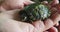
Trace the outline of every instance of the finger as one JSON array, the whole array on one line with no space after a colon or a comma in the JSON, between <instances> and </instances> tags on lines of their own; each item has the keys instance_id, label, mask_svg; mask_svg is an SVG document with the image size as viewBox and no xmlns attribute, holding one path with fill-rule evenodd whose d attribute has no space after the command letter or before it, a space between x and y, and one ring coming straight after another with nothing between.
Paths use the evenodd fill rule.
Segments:
<instances>
[{"instance_id":1,"label":"finger","mask_svg":"<svg viewBox=\"0 0 60 32\"><path fill-rule=\"evenodd\" d=\"M55 14L50 18L52 19L48 19L44 21L44 23L40 20L41 21L37 21L32 24L39 30L43 31L44 29L44 31L52 27L57 23L58 23L58 22L60 19L60 15L59 14Z\"/></svg>"},{"instance_id":2,"label":"finger","mask_svg":"<svg viewBox=\"0 0 60 32\"><path fill-rule=\"evenodd\" d=\"M5 32L22 32L22 30L19 26L17 22L10 19L2 18L0 16L0 25L1 23L0 27L0 31Z\"/></svg>"},{"instance_id":3,"label":"finger","mask_svg":"<svg viewBox=\"0 0 60 32\"><path fill-rule=\"evenodd\" d=\"M53 0L54 4L58 4L59 2L59 0Z\"/></svg>"},{"instance_id":4,"label":"finger","mask_svg":"<svg viewBox=\"0 0 60 32\"><path fill-rule=\"evenodd\" d=\"M46 32L50 32L48 31L43 31Z\"/></svg>"},{"instance_id":5,"label":"finger","mask_svg":"<svg viewBox=\"0 0 60 32\"><path fill-rule=\"evenodd\" d=\"M33 25L27 23L23 23L23 22L18 22L21 29L25 29L25 31L24 32L26 31L26 32L42 32L41 29L39 29L33 26ZM41 26L42 29L42 26ZM37 26L39 26L37 25ZM37 23L38 24L38 23ZM21 24L22 24L22 25Z\"/></svg>"},{"instance_id":6,"label":"finger","mask_svg":"<svg viewBox=\"0 0 60 32\"><path fill-rule=\"evenodd\" d=\"M51 28L53 25L57 24L60 20L60 15L56 13L57 14L52 15L51 18L52 19L48 19L44 21L46 28L47 29Z\"/></svg>"},{"instance_id":7,"label":"finger","mask_svg":"<svg viewBox=\"0 0 60 32\"><path fill-rule=\"evenodd\" d=\"M17 20L14 18L20 19L18 14L19 10L14 10L6 11L2 10L0 14L1 15L0 18L2 16L4 18L12 19ZM16 18L16 16L17 16L17 17Z\"/></svg>"},{"instance_id":8,"label":"finger","mask_svg":"<svg viewBox=\"0 0 60 32\"><path fill-rule=\"evenodd\" d=\"M44 4L48 4L48 1L43 1Z\"/></svg>"},{"instance_id":9,"label":"finger","mask_svg":"<svg viewBox=\"0 0 60 32\"><path fill-rule=\"evenodd\" d=\"M58 23L54 26L58 26L60 24Z\"/></svg>"},{"instance_id":10,"label":"finger","mask_svg":"<svg viewBox=\"0 0 60 32\"><path fill-rule=\"evenodd\" d=\"M53 7L54 5L59 3L59 0L54 0L50 3Z\"/></svg>"},{"instance_id":11,"label":"finger","mask_svg":"<svg viewBox=\"0 0 60 32\"><path fill-rule=\"evenodd\" d=\"M55 25L51 19L48 19L44 21L45 29L46 30L47 30Z\"/></svg>"},{"instance_id":12,"label":"finger","mask_svg":"<svg viewBox=\"0 0 60 32\"><path fill-rule=\"evenodd\" d=\"M60 25L57 27L59 31L60 32Z\"/></svg>"},{"instance_id":13,"label":"finger","mask_svg":"<svg viewBox=\"0 0 60 32\"><path fill-rule=\"evenodd\" d=\"M24 5L28 5L34 3L33 1L24 1Z\"/></svg>"},{"instance_id":14,"label":"finger","mask_svg":"<svg viewBox=\"0 0 60 32\"><path fill-rule=\"evenodd\" d=\"M45 27L43 21L40 20L35 22L34 21L33 25L37 30L37 32L43 32L43 31Z\"/></svg>"},{"instance_id":15,"label":"finger","mask_svg":"<svg viewBox=\"0 0 60 32\"><path fill-rule=\"evenodd\" d=\"M58 32L57 28L53 27L48 30L50 32Z\"/></svg>"},{"instance_id":16,"label":"finger","mask_svg":"<svg viewBox=\"0 0 60 32\"><path fill-rule=\"evenodd\" d=\"M5 0L5 2L1 5L6 9L16 9L20 8L18 9L23 8L24 4L22 3L25 1L21 0L16 1L18 0Z\"/></svg>"},{"instance_id":17,"label":"finger","mask_svg":"<svg viewBox=\"0 0 60 32\"><path fill-rule=\"evenodd\" d=\"M46 19L44 23L41 21L34 22L33 25L36 27L34 28L38 28L36 29L41 32L44 31L45 31L54 26L54 24L52 20L51 19L47 19L47 21Z\"/></svg>"},{"instance_id":18,"label":"finger","mask_svg":"<svg viewBox=\"0 0 60 32\"><path fill-rule=\"evenodd\" d=\"M6 11L5 10L1 5L0 7L0 12Z\"/></svg>"},{"instance_id":19,"label":"finger","mask_svg":"<svg viewBox=\"0 0 60 32\"><path fill-rule=\"evenodd\" d=\"M56 7L58 13L60 13L60 4L58 4L53 7Z\"/></svg>"},{"instance_id":20,"label":"finger","mask_svg":"<svg viewBox=\"0 0 60 32\"><path fill-rule=\"evenodd\" d=\"M51 15L51 17L50 17L54 24L58 23L59 20L60 22L60 14L58 13L54 13L56 14Z\"/></svg>"},{"instance_id":21,"label":"finger","mask_svg":"<svg viewBox=\"0 0 60 32\"><path fill-rule=\"evenodd\" d=\"M34 30L34 26L28 23L20 22L18 22L19 26L23 31L24 32L33 32Z\"/></svg>"}]
</instances>

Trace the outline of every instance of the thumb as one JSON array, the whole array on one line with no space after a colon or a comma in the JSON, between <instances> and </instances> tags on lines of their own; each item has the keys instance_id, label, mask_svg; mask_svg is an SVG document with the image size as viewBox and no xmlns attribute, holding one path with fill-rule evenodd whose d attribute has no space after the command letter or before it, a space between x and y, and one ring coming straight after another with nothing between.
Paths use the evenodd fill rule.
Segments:
<instances>
[{"instance_id":1,"label":"thumb","mask_svg":"<svg viewBox=\"0 0 60 32\"><path fill-rule=\"evenodd\" d=\"M26 1L25 0L24 5L28 5L34 3L35 3L35 2L28 0L30 1Z\"/></svg>"}]
</instances>

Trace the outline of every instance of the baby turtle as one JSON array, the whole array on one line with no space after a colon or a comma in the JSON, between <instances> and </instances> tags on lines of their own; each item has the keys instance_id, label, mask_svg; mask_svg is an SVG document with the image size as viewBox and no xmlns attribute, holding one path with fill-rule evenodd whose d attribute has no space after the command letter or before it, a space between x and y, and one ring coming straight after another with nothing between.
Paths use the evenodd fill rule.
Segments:
<instances>
[{"instance_id":1,"label":"baby turtle","mask_svg":"<svg viewBox=\"0 0 60 32\"><path fill-rule=\"evenodd\" d=\"M35 21L38 20L43 20L47 18L51 15L51 13L48 6L40 3L34 3L32 4L31 4L25 7L23 10L19 12L20 18L21 21L28 22L30 23Z\"/></svg>"}]
</instances>

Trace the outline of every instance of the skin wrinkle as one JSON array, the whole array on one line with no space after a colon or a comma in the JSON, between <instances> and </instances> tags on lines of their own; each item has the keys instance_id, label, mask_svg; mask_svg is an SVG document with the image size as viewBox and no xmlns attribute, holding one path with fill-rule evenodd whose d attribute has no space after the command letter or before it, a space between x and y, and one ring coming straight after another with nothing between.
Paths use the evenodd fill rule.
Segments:
<instances>
[{"instance_id":1,"label":"skin wrinkle","mask_svg":"<svg viewBox=\"0 0 60 32\"><path fill-rule=\"evenodd\" d=\"M59 17L60 19L60 14L56 13L55 14L51 16L51 21L52 19L54 24L55 24L59 21L60 21Z\"/></svg>"},{"instance_id":2,"label":"skin wrinkle","mask_svg":"<svg viewBox=\"0 0 60 32\"><path fill-rule=\"evenodd\" d=\"M59 17L60 19L60 15L58 13L57 17L55 14L55 18L53 15L54 19L55 20L51 19L49 20L52 21L52 24L56 24L56 23L60 21ZM56 20L57 20L57 21L56 22ZM52 25L52 26L53 26L54 25Z\"/></svg>"},{"instance_id":3,"label":"skin wrinkle","mask_svg":"<svg viewBox=\"0 0 60 32\"><path fill-rule=\"evenodd\" d=\"M43 22L44 21L39 22L42 24L38 26L42 27L40 28L42 32L45 28L45 26Z\"/></svg>"},{"instance_id":4,"label":"skin wrinkle","mask_svg":"<svg viewBox=\"0 0 60 32\"><path fill-rule=\"evenodd\" d=\"M49 29L49 28L47 28L47 26L43 23L44 26L42 26L42 27L40 26L42 29L37 29L43 31L43 30L45 31L46 29ZM39 28L35 26L35 28ZM43 27L45 27L45 30L44 29ZM53 25L51 27L53 26ZM41 23L41 22L40 22ZM50 23L50 22L49 22ZM36 23L35 24L36 24ZM38 25L38 24L37 24Z\"/></svg>"},{"instance_id":5,"label":"skin wrinkle","mask_svg":"<svg viewBox=\"0 0 60 32\"><path fill-rule=\"evenodd\" d=\"M34 21L33 25L38 31L42 32L45 28L43 21L40 20L35 22ZM39 28L40 27L42 28Z\"/></svg>"},{"instance_id":6,"label":"skin wrinkle","mask_svg":"<svg viewBox=\"0 0 60 32\"><path fill-rule=\"evenodd\" d=\"M25 32L29 32L29 24L27 23L22 22L18 22L19 27Z\"/></svg>"},{"instance_id":7,"label":"skin wrinkle","mask_svg":"<svg viewBox=\"0 0 60 32\"><path fill-rule=\"evenodd\" d=\"M44 23L45 27L45 30L50 28L53 27L53 21L51 19L47 19L47 21L46 19ZM49 22L48 23L48 21L49 21ZM47 23L47 24L46 25L46 23Z\"/></svg>"},{"instance_id":8,"label":"skin wrinkle","mask_svg":"<svg viewBox=\"0 0 60 32\"><path fill-rule=\"evenodd\" d=\"M33 32L33 31L35 27L33 25L29 24L29 32Z\"/></svg>"},{"instance_id":9,"label":"skin wrinkle","mask_svg":"<svg viewBox=\"0 0 60 32\"><path fill-rule=\"evenodd\" d=\"M41 26L41 30L42 32L45 28L45 26L42 20L41 23L43 25L38 25ZM42 29L42 27L43 27L43 28Z\"/></svg>"},{"instance_id":10,"label":"skin wrinkle","mask_svg":"<svg viewBox=\"0 0 60 32\"><path fill-rule=\"evenodd\" d=\"M52 26L49 26L52 27L53 26L53 24L56 24L60 20L56 19L57 16L54 19L56 19L56 20L52 20L52 19L47 19L52 22L51 24L52 24ZM48 27L47 29L49 29ZM46 24L45 27L46 27ZM59 17L60 17L60 16ZM46 20L47 21L47 20ZM57 21L56 21L57 20ZM49 22L50 23L50 22ZM36 26L35 26L36 27ZM46 29L46 28L45 28Z\"/></svg>"}]
</instances>

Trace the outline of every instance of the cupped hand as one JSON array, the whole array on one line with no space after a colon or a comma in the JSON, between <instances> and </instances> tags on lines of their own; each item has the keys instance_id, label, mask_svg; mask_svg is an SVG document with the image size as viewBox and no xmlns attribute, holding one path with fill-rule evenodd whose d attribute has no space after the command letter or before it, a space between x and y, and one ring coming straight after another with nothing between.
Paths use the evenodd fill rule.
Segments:
<instances>
[{"instance_id":1,"label":"cupped hand","mask_svg":"<svg viewBox=\"0 0 60 32\"><path fill-rule=\"evenodd\" d=\"M57 29L55 27L53 27L55 24L58 23L59 20L60 20L60 14L56 13L52 15L51 18L47 19L44 21L39 20L39 21L34 22L34 23L30 24L29 23L24 23L24 22L16 21L16 20L13 20L14 14L15 14L15 12L18 12L17 10L9 10L9 11L5 11L0 13L0 30L1 32L43 32L44 31L44 32L47 32L46 30L48 30L48 32L58 32ZM27 0L25 0L23 1L23 0L19 0L17 1L17 0L6 0L5 3L2 4L1 6L1 10L5 10L5 9L7 10L7 9L18 9L18 8L21 9L21 7L23 7L24 5L28 5L28 4L33 3L32 1L29 0L27 1ZM21 2L21 3L20 2ZM22 5L21 4L22 4ZM3 8L2 7L3 7ZM49 29L49 30L48 29Z\"/></svg>"},{"instance_id":2,"label":"cupped hand","mask_svg":"<svg viewBox=\"0 0 60 32\"><path fill-rule=\"evenodd\" d=\"M0 4L4 7L2 8L9 9L21 9L25 6L23 5L27 5L33 3L32 1L28 0L5 0L4 3Z\"/></svg>"}]
</instances>

